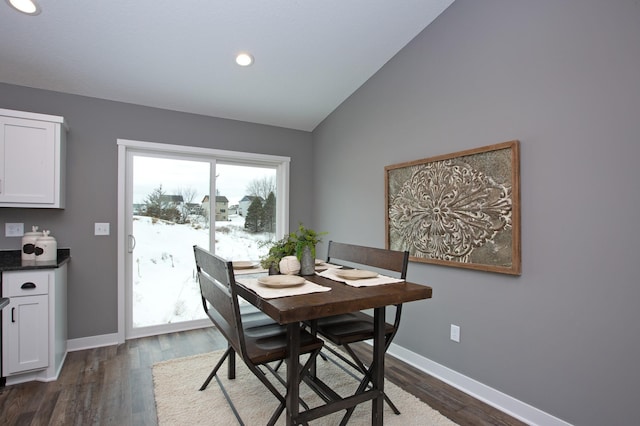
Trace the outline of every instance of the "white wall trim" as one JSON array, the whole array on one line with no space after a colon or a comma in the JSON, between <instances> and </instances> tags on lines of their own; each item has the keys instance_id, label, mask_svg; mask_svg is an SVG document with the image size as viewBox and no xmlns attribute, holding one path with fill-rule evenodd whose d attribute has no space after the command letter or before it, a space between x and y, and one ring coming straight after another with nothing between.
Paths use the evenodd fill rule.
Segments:
<instances>
[{"instance_id":1,"label":"white wall trim","mask_svg":"<svg viewBox=\"0 0 640 426\"><path fill-rule=\"evenodd\" d=\"M154 151L184 155L189 154L196 156L214 157L220 160L244 160L251 161L257 164L261 162L268 165L272 165L276 163L290 163L290 157L273 155L235 151L190 146L123 139L117 139L117 145L136 150L150 151Z\"/></svg>"},{"instance_id":2,"label":"white wall trim","mask_svg":"<svg viewBox=\"0 0 640 426\"><path fill-rule=\"evenodd\" d=\"M112 333L103 335L86 337L73 339L69 339L67 342L67 350L70 352L100 347L116 345L120 343L118 333Z\"/></svg>"},{"instance_id":3,"label":"white wall trim","mask_svg":"<svg viewBox=\"0 0 640 426\"><path fill-rule=\"evenodd\" d=\"M389 349L389 354L402 361L452 386L530 425L559 426L571 426L571 424L488 386L438 363L392 343Z\"/></svg>"}]
</instances>

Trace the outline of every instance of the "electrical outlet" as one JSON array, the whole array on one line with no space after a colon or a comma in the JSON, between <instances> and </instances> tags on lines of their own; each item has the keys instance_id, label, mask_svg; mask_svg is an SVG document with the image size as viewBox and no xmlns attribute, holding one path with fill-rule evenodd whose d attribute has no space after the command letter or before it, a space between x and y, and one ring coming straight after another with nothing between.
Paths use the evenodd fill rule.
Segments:
<instances>
[{"instance_id":1,"label":"electrical outlet","mask_svg":"<svg viewBox=\"0 0 640 426\"><path fill-rule=\"evenodd\" d=\"M95 223L94 235L99 235L101 236L110 234L110 224L108 223Z\"/></svg>"},{"instance_id":2,"label":"electrical outlet","mask_svg":"<svg viewBox=\"0 0 640 426\"><path fill-rule=\"evenodd\" d=\"M455 342L460 342L460 327L456 325L452 324L451 323L450 334L450 339Z\"/></svg>"},{"instance_id":3,"label":"electrical outlet","mask_svg":"<svg viewBox=\"0 0 640 426\"><path fill-rule=\"evenodd\" d=\"M24 234L24 224L22 223L5 223L5 236L8 237L22 237Z\"/></svg>"}]
</instances>

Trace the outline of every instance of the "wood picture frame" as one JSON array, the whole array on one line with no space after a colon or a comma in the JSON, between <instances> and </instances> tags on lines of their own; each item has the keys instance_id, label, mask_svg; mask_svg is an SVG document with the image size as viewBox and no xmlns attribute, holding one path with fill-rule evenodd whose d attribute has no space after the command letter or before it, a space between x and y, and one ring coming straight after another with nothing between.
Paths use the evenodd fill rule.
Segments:
<instances>
[{"instance_id":1,"label":"wood picture frame","mask_svg":"<svg viewBox=\"0 0 640 426\"><path fill-rule=\"evenodd\" d=\"M385 240L387 249L408 250L412 261L515 275L521 275L519 140L506 142L429 158L385 166Z\"/></svg>"}]
</instances>

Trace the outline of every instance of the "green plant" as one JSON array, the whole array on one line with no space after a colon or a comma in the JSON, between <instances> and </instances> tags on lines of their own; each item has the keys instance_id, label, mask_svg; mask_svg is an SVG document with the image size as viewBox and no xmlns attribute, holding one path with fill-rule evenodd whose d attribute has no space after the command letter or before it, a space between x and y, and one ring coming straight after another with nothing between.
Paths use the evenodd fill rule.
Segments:
<instances>
[{"instance_id":1,"label":"green plant","mask_svg":"<svg viewBox=\"0 0 640 426\"><path fill-rule=\"evenodd\" d=\"M260 263L263 268L268 269L272 266L279 270L279 263L282 258L286 256L296 256L300 260L305 247L309 247L313 258L316 256L316 245L322 241L321 238L326 232L319 233L311 229L305 227L300 222L297 232L292 232L282 239L275 242L269 241L260 244L261 247L270 245L268 253L260 258Z\"/></svg>"},{"instance_id":2,"label":"green plant","mask_svg":"<svg viewBox=\"0 0 640 426\"><path fill-rule=\"evenodd\" d=\"M316 245L322 241L321 236L326 234L326 232L319 233L312 229L306 228L300 223L297 231L290 234L289 239L293 241L295 246L295 255L300 261L305 247L309 248L312 256L315 260L316 254Z\"/></svg>"},{"instance_id":3,"label":"green plant","mask_svg":"<svg viewBox=\"0 0 640 426\"><path fill-rule=\"evenodd\" d=\"M279 270L279 263L282 258L286 256L294 255L296 250L294 241L290 240L290 235L284 238L275 242L269 241L260 244L261 247L272 244L271 245L267 254L260 258L260 263L263 268L268 269L272 266Z\"/></svg>"}]
</instances>

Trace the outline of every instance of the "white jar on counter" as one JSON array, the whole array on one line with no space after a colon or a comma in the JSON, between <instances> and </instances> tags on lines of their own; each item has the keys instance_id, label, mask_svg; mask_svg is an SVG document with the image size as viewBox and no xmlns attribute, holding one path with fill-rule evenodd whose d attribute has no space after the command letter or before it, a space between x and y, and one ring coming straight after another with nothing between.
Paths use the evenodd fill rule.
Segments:
<instances>
[{"instance_id":1,"label":"white jar on counter","mask_svg":"<svg viewBox=\"0 0 640 426\"><path fill-rule=\"evenodd\" d=\"M50 236L50 230L43 230L41 236L37 238L35 252L37 262L42 261L57 261L57 243L54 237Z\"/></svg>"},{"instance_id":2,"label":"white jar on counter","mask_svg":"<svg viewBox=\"0 0 640 426\"><path fill-rule=\"evenodd\" d=\"M21 259L24 261L32 261L36 259L35 251L36 243L37 239L42 236L42 232L38 232L38 226L32 226L32 232L27 232L23 234L22 240Z\"/></svg>"}]
</instances>

